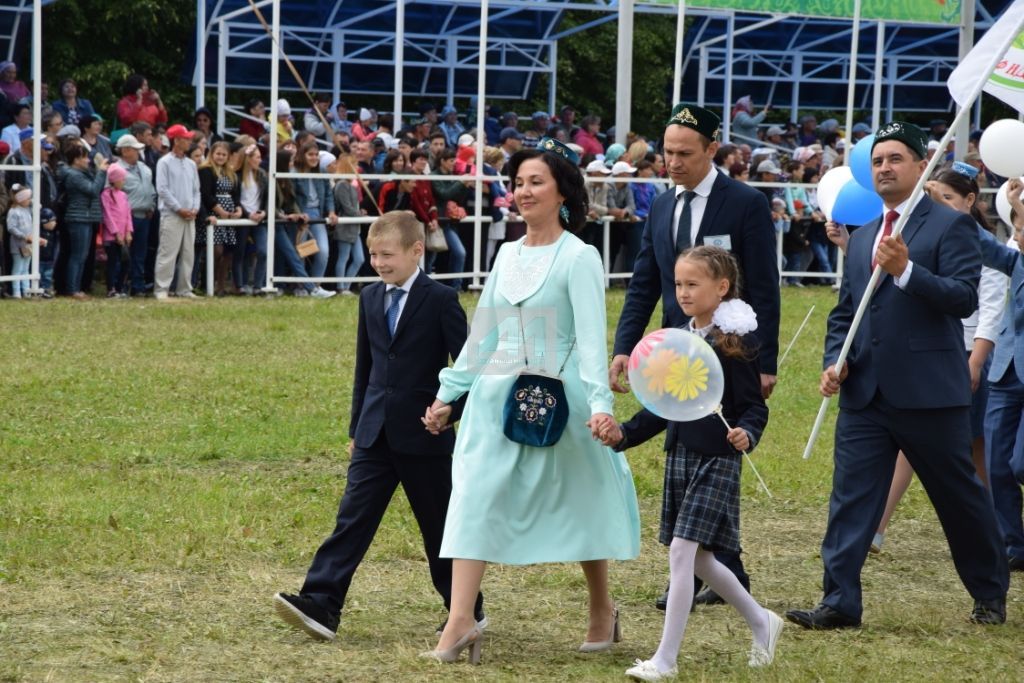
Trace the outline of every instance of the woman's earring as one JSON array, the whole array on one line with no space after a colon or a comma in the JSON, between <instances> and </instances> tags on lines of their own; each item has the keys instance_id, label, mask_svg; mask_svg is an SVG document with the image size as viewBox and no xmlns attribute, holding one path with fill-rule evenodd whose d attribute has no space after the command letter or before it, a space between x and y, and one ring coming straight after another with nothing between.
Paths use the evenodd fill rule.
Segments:
<instances>
[{"instance_id":1,"label":"woman's earring","mask_svg":"<svg viewBox=\"0 0 1024 683\"><path fill-rule=\"evenodd\" d=\"M569 209L563 204L559 210L559 215L562 221L567 224L569 223L570 215Z\"/></svg>"}]
</instances>

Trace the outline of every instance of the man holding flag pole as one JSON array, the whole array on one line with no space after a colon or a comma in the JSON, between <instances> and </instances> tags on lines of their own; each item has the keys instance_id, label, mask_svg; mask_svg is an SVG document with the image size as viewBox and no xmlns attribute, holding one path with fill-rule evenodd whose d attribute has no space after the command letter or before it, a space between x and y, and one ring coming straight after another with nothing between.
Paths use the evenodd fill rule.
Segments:
<instances>
[{"instance_id":1,"label":"man holding flag pole","mask_svg":"<svg viewBox=\"0 0 1024 683\"><path fill-rule=\"evenodd\" d=\"M840 412L836 425L833 486L827 531L822 546L824 597L815 609L787 611L788 619L808 629L834 629L860 626L862 609L860 574L875 527L881 517L898 450L903 450L918 475L940 518L959 576L974 600L971 621L996 625L1005 622L1005 597L1009 582L1007 561L990 498L974 476L970 460L969 427L970 383L958 319L974 311L981 263L977 230L972 219L933 202L921 192L938 159L925 162L927 139L918 127L895 120L877 131L871 154L873 183L884 204L884 214L853 234L838 304L829 317L820 392L825 397L804 456L808 458L832 395L840 393ZM983 89L989 90L990 78L1024 25L1024 0L1016 0L950 77L950 89L961 109L939 146L944 147Z\"/></svg>"}]
</instances>

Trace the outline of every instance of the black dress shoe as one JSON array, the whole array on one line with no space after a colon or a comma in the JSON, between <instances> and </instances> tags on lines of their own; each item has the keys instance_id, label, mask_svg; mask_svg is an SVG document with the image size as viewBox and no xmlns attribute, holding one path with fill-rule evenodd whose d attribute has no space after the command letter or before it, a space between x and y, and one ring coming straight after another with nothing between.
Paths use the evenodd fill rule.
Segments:
<instances>
[{"instance_id":1,"label":"black dress shoe","mask_svg":"<svg viewBox=\"0 0 1024 683\"><path fill-rule=\"evenodd\" d=\"M279 593L274 596L275 608L280 617L288 624L303 631L315 639L329 641L335 638L339 622L339 617L321 607L311 599L305 596Z\"/></svg>"},{"instance_id":2,"label":"black dress shoe","mask_svg":"<svg viewBox=\"0 0 1024 683\"><path fill-rule=\"evenodd\" d=\"M970 621L977 624L990 625L997 625L1005 623L1006 615L1006 609L1005 598L990 600L975 600L974 607L970 616Z\"/></svg>"},{"instance_id":3,"label":"black dress shoe","mask_svg":"<svg viewBox=\"0 0 1024 683\"><path fill-rule=\"evenodd\" d=\"M1009 571L1014 572L1024 572L1024 556L1009 556L1008 559L1008 567Z\"/></svg>"},{"instance_id":4,"label":"black dress shoe","mask_svg":"<svg viewBox=\"0 0 1024 683\"><path fill-rule=\"evenodd\" d=\"M861 620L839 612L824 604L820 604L811 610L790 610L786 612L786 619L807 629L828 629L852 628L861 626Z\"/></svg>"},{"instance_id":5,"label":"black dress shoe","mask_svg":"<svg viewBox=\"0 0 1024 683\"><path fill-rule=\"evenodd\" d=\"M709 605L726 604L725 600L709 587L705 587L694 599L694 605Z\"/></svg>"},{"instance_id":6,"label":"black dress shoe","mask_svg":"<svg viewBox=\"0 0 1024 683\"><path fill-rule=\"evenodd\" d=\"M666 584L664 592L657 598L655 602L655 606L658 610L665 611L667 608L668 596L669 588L670 584Z\"/></svg>"}]
</instances>

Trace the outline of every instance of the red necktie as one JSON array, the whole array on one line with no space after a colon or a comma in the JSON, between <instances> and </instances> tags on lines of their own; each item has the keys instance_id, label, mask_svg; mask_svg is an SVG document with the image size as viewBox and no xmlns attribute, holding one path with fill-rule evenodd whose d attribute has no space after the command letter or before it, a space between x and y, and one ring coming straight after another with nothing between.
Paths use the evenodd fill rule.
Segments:
<instances>
[{"instance_id":1,"label":"red necktie","mask_svg":"<svg viewBox=\"0 0 1024 683\"><path fill-rule=\"evenodd\" d=\"M882 240L892 235L894 224L898 220L899 216L898 212L894 210L889 210L885 216L885 221L881 240L879 242L879 246ZM877 264L877 248L876 252L872 259L871 269L873 272Z\"/></svg>"}]
</instances>

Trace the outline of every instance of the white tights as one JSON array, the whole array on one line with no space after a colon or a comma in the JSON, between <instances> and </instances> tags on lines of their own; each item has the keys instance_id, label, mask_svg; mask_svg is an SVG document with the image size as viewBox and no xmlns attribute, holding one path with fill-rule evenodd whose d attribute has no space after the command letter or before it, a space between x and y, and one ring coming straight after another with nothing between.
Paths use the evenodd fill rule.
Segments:
<instances>
[{"instance_id":1,"label":"white tights","mask_svg":"<svg viewBox=\"0 0 1024 683\"><path fill-rule=\"evenodd\" d=\"M702 579L709 587L742 615L751 629L755 643L765 645L768 638L768 620L766 612L742 586L739 581L726 567L716 560L712 552L702 549L697 542L674 537L669 548L670 584L662 638L653 660L659 671L666 672L675 666L684 635L693 599L694 575Z\"/></svg>"}]
</instances>

